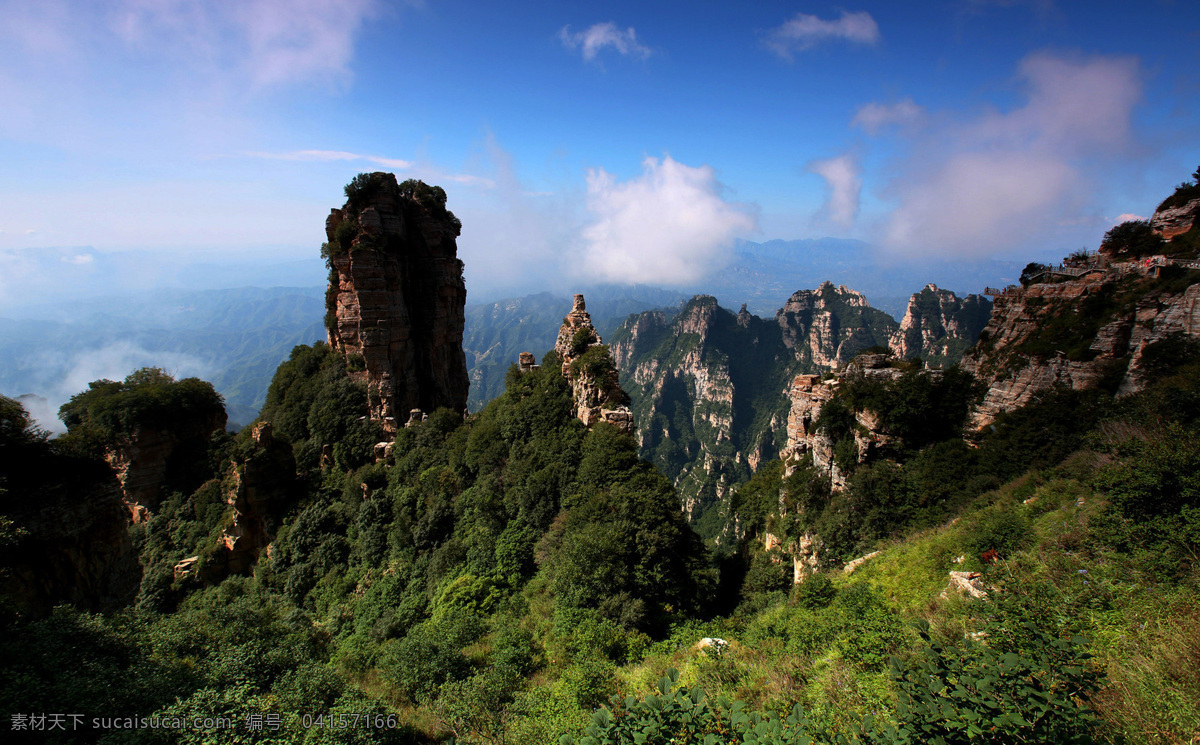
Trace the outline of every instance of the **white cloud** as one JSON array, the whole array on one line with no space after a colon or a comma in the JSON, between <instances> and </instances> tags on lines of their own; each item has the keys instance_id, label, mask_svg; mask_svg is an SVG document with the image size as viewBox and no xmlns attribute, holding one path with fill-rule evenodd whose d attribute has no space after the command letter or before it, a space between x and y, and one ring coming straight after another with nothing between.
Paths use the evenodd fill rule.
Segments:
<instances>
[{"instance_id":1,"label":"white cloud","mask_svg":"<svg viewBox=\"0 0 1200 745\"><path fill-rule=\"evenodd\" d=\"M807 170L824 178L829 190L829 195L824 208L831 222L841 227L848 228L853 225L858 213L860 193L862 184L861 169L855 157L849 153L840 156L814 161L808 165Z\"/></svg>"},{"instance_id":2,"label":"white cloud","mask_svg":"<svg viewBox=\"0 0 1200 745\"><path fill-rule=\"evenodd\" d=\"M989 110L958 122L949 122L914 135L913 154L887 192L895 196L899 206L884 221L882 243L895 251L983 256L1018 251L1030 245L1074 242L1104 221L1090 212L1093 191L1105 158L1119 154L1130 145L1130 115L1142 92L1136 59L1101 57L1080 60L1036 53L1022 61L1018 75L1027 96L1024 104L1007 111Z\"/></svg>"},{"instance_id":3,"label":"white cloud","mask_svg":"<svg viewBox=\"0 0 1200 745\"><path fill-rule=\"evenodd\" d=\"M909 125L919 122L924 115L924 109L918 105L910 97L892 104L869 103L861 107L856 113L850 125L860 127L870 134L874 134L891 125Z\"/></svg>"},{"instance_id":4,"label":"white cloud","mask_svg":"<svg viewBox=\"0 0 1200 745\"><path fill-rule=\"evenodd\" d=\"M1149 219L1146 217L1131 213L1124 213L1119 215L1114 219L1110 220L1112 226L1118 225L1130 221L1145 221Z\"/></svg>"},{"instance_id":5,"label":"white cloud","mask_svg":"<svg viewBox=\"0 0 1200 745\"><path fill-rule=\"evenodd\" d=\"M94 256L87 254L77 254L73 255L60 257L60 261L78 266L92 264L94 261Z\"/></svg>"},{"instance_id":6,"label":"white cloud","mask_svg":"<svg viewBox=\"0 0 1200 745\"><path fill-rule=\"evenodd\" d=\"M661 160L645 157L641 176L622 183L602 169L590 170L587 177L587 207L595 219L582 233L584 244L583 268L592 280L616 282L677 285L695 281L707 273L720 268L729 258L728 250L735 237L756 230L757 219L745 206L724 201L714 170L710 166L689 167L667 156Z\"/></svg>"},{"instance_id":7,"label":"white cloud","mask_svg":"<svg viewBox=\"0 0 1200 745\"><path fill-rule=\"evenodd\" d=\"M130 45L166 53L201 67L234 68L257 87L321 80L341 81L348 77L356 39L365 20L379 12L378 0L245 0L235 3L213 0L194 2L147 0L124 0L111 15L111 29Z\"/></svg>"},{"instance_id":8,"label":"white cloud","mask_svg":"<svg viewBox=\"0 0 1200 745\"><path fill-rule=\"evenodd\" d=\"M569 26L564 26L559 33L559 38L568 49L580 49L584 60L593 61L604 48L610 47L621 55L644 59L652 55L652 50L639 42L634 28L630 27L624 30L617 27L614 22L596 23L584 31L572 33Z\"/></svg>"},{"instance_id":9,"label":"white cloud","mask_svg":"<svg viewBox=\"0 0 1200 745\"><path fill-rule=\"evenodd\" d=\"M764 42L767 47L786 59L791 59L792 52L806 50L826 41L839 40L860 44L871 45L877 44L881 37L878 25L869 13L862 11L852 13L843 10L840 18L833 20L824 20L814 15L800 13L779 27L769 32Z\"/></svg>"}]
</instances>

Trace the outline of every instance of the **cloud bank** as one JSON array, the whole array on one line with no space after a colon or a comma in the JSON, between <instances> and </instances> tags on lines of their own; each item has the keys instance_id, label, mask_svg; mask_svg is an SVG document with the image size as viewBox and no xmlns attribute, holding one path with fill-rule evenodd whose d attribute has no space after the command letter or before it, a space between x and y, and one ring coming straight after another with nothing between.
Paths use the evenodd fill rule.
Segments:
<instances>
[{"instance_id":1,"label":"cloud bank","mask_svg":"<svg viewBox=\"0 0 1200 745\"><path fill-rule=\"evenodd\" d=\"M767 34L764 45L785 59L791 59L793 52L806 50L828 41L844 41L857 44L870 45L877 44L881 37L878 25L870 14L864 11L852 12L843 11L839 19L833 20L823 20L817 16L801 13Z\"/></svg>"},{"instance_id":2,"label":"cloud bank","mask_svg":"<svg viewBox=\"0 0 1200 745\"><path fill-rule=\"evenodd\" d=\"M896 251L980 256L1020 250L1036 238L1040 245L1078 239L1081 226L1097 227L1104 219L1091 213L1091 199L1099 168L1131 145L1131 116L1142 90L1136 59L1120 57L1067 58L1041 53L1028 56L1020 64L1017 76L1024 90L1025 102L1009 111L988 110L965 120L943 122L907 135L913 153L884 195L899 203L884 222L881 238L884 246Z\"/></svg>"},{"instance_id":3,"label":"cloud bank","mask_svg":"<svg viewBox=\"0 0 1200 745\"><path fill-rule=\"evenodd\" d=\"M644 158L642 175L622 183L602 169L591 169L587 176L587 207L595 220L583 230L583 267L591 280L625 283L677 285L693 282L729 261L729 248L735 238L756 229L757 219L746 206L729 202L722 197L722 188L710 166L689 167L666 156L661 161L652 157Z\"/></svg>"},{"instance_id":4,"label":"cloud bank","mask_svg":"<svg viewBox=\"0 0 1200 745\"><path fill-rule=\"evenodd\" d=\"M621 29L611 22L595 24L584 31L571 33L569 26L564 26L559 33L559 37L567 49L580 50L585 61L594 61L599 53L607 47L624 56L644 59L652 55L652 50L639 42L634 28Z\"/></svg>"}]
</instances>

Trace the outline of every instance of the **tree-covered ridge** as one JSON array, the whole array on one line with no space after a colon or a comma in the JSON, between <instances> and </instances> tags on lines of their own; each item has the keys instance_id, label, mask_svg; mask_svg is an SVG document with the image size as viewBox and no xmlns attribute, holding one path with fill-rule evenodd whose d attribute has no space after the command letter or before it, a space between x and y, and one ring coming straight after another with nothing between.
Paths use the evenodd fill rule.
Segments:
<instances>
[{"instance_id":1,"label":"tree-covered ridge","mask_svg":"<svg viewBox=\"0 0 1200 745\"><path fill-rule=\"evenodd\" d=\"M88 390L75 395L60 410L59 417L75 435L85 432L106 442L128 437L138 428L168 428L182 419L224 419L224 403L211 384L194 377L177 381L161 368L144 368L130 374L122 381L100 380L89 383Z\"/></svg>"}]
</instances>

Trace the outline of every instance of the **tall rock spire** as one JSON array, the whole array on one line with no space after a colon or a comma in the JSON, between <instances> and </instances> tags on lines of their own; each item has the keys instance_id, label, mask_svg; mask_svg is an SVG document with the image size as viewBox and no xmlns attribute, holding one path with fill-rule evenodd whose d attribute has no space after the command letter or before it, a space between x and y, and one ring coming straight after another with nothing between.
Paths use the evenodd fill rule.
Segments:
<instances>
[{"instance_id":1,"label":"tall rock spire","mask_svg":"<svg viewBox=\"0 0 1200 745\"><path fill-rule=\"evenodd\" d=\"M461 224L445 207L445 190L412 180L398 184L393 173L360 174L346 189L347 201L341 209L333 209L326 221L327 242L322 249L330 268L326 322L329 345L344 356L352 379L367 384L371 419L379 421L388 432L394 432L414 408L427 412L442 406L465 412L469 383L462 344L465 316L466 289L456 244Z\"/></svg>"},{"instance_id":2,"label":"tall rock spire","mask_svg":"<svg viewBox=\"0 0 1200 745\"><path fill-rule=\"evenodd\" d=\"M635 428L627 394L619 385L619 373L614 365L607 346L603 345L601 338L593 325L582 294L575 294L572 309L565 318L558 334L555 349L562 362L561 372L571 384L578 418L590 428L597 421L606 421L624 432L632 434Z\"/></svg>"}]
</instances>

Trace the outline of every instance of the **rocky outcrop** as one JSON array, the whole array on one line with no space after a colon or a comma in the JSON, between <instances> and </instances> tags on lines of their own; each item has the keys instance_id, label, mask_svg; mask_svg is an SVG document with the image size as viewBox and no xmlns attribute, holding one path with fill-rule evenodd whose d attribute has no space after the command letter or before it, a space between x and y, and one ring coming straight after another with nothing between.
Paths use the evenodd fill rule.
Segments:
<instances>
[{"instance_id":1,"label":"rocky outcrop","mask_svg":"<svg viewBox=\"0 0 1200 745\"><path fill-rule=\"evenodd\" d=\"M571 385L578 419L590 428L598 421L606 421L628 435L635 431L633 415L628 405L629 397L619 384L619 373L592 322L582 294L575 294L572 309L564 319L558 334L555 349L561 361L561 372ZM521 370L531 370L534 366L531 358L521 358Z\"/></svg>"},{"instance_id":2,"label":"rocky outcrop","mask_svg":"<svg viewBox=\"0 0 1200 745\"><path fill-rule=\"evenodd\" d=\"M147 520L161 500L161 488L171 475L177 460L184 461L204 452L212 433L224 429L227 419L226 411L222 408L214 411L199 412L192 416L177 420L169 427L136 426L129 435L119 437L114 445L105 450L105 459L114 471L120 484L123 500L131 522L138 523Z\"/></svg>"},{"instance_id":3,"label":"rocky outcrop","mask_svg":"<svg viewBox=\"0 0 1200 745\"><path fill-rule=\"evenodd\" d=\"M351 378L367 385L371 419L379 421L388 433L394 432L412 408L430 412L442 406L464 413L469 385L462 343L466 294L462 263L457 257L458 221L444 209L444 191L415 182L406 182L402 189L392 174L372 173L361 193L342 208L332 210L326 222L326 252L330 266L326 324L329 344L346 359Z\"/></svg>"},{"instance_id":4,"label":"rocky outcrop","mask_svg":"<svg viewBox=\"0 0 1200 745\"><path fill-rule=\"evenodd\" d=\"M216 582L228 575L250 573L274 537L277 518L291 498L296 469L292 448L287 442L274 438L271 422L262 422L255 426L251 434L253 448L230 463L222 486L231 514L226 527L213 550L205 556L199 578L206 582ZM191 575L200 563L187 559L174 567L177 580Z\"/></svg>"},{"instance_id":5,"label":"rocky outcrop","mask_svg":"<svg viewBox=\"0 0 1200 745\"><path fill-rule=\"evenodd\" d=\"M719 307L715 298L697 295L672 318L657 310L629 318L613 336L612 353L634 399L634 413L640 426L637 434L642 453L674 481L689 519L696 520L707 508L727 501L734 486L751 474L750 460L757 463L776 454L775 436L782 434L783 410L777 399L782 386L781 371L791 360L778 361L777 355L786 355L777 325L747 314L736 314ZM749 407L758 405L764 409L773 406L780 412L759 422L760 428L749 433Z\"/></svg>"},{"instance_id":6,"label":"rocky outcrop","mask_svg":"<svg viewBox=\"0 0 1200 745\"><path fill-rule=\"evenodd\" d=\"M1142 359L1149 348L1174 336L1200 337L1200 283L1172 293L1153 277L1129 272L1118 266L1101 275L1008 291L996 298L991 321L982 333L979 345L963 356L962 366L987 386L987 393L971 415L971 424L977 429L991 424L999 414L1022 407L1042 392L1058 387L1080 390L1115 383L1119 395L1133 394L1145 388L1147 378Z\"/></svg>"},{"instance_id":7,"label":"rocky outcrop","mask_svg":"<svg viewBox=\"0 0 1200 745\"><path fill-rule=\"evenodd\" d=\"M642 454L673 479L691 518L728 498L733 488L798 437L794 429L806 414L788 411L798 399L790 389L797 375L819 374L842 367L869 347L887 347L894 338L903 346L902 356L920 356L947 364L957 361L956 355L974 342L988 303L975 297L961 301L952 293L930 287L913 297L908 332L897 336L900 327L890 315L871 307L861 293L826 282L816 289L795 292L771 320L758 318L743 308L736 314L720 307L714 297L696 296L673 315L657 310L630 317L612 336L613 355L630 391ZM818 438L805 445L821 451L832 472L832 448Z\"/></svg>"},{"instance_id":8,"label":"rocky outcrop","mask_svg":"<svg viewBox=\"0 0 1200 745\"><path fill-rule=\"evenodd\" d=\"M857 357L836 376L826 379L819 375L803 374L795 377L789 388L788 440L780 455L785 463L785 473L791 476L806 455L811 455L813 465L818 471L827 475L834 491L845 488L846 476L834 457L834 444L828 433L815 427L823 408L836 395L838 387L850 376L859 376L873 380L894 381L902 375L902 371L892 366L888 355L868 354ZM855 412L854 453L857 463L867 462L882 448L892 443L894 436L884 428L879 413L868 409ZM940 371L931 371L925 374L942 375Z\"/></svg>"},{"instance_id":9,"label":"rocky outcrop","mask_svg":"<svg viewBox=\"0 0 1200 745\"><path fill-rule=\"evenodd\" d=\"M776 314L775 319L782 331L783 344L801 364L806 363L823 370L833 369L848 362L859 352L873 346L886 346L896 323L892 317L871 307L864 295L842 286L835 287L829 282L824 282L815 290L802 290L795 292Z\"/></svg>"},{"instance_id":10,"label":"rocky outcrop","mask_svg":"<svg viewBox=\"0 0 1200 745\"><path fill-rule=\"evenodd\" d=\"M1166 240L1170 240L1175 237L1190 231L1200 216L1200 199L1193 199L1182 205L1158 210L1154 213L1149 222L1150 226Z\"/></svg>"},{"instance_id":11,"label":"rocky outcrop","mask_svg":"<svg viewBox=\"0 0 1200 745\"><path fill-rule=\"evenodd\" d=\"M903 359L920 358L931 364L942 366L957 362L965 351L975 343L991 316L992 303L985 297L971 294L961 300L953 293L929 284L921 291L912 295L905 314L897 330L890 335L888 344L894 355Z\"/></svg>"}]
</instances>

